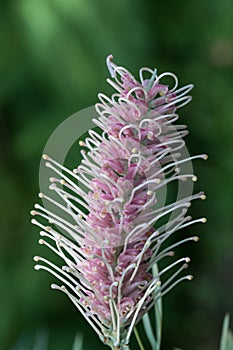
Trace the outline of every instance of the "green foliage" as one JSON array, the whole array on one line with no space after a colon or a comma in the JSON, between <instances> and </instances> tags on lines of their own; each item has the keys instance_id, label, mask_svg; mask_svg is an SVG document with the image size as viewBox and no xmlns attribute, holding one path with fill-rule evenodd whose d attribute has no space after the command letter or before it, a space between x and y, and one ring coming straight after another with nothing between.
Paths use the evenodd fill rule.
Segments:
<instances>
[{"instance_id":1,"label":"green foliage","mask_svg":"<svg viewBox=\"0 0 233 350\"><path fill-rule=\"evenodd\" d=\"M78 334L77 334L75 338L74 343L72 349L73 350L82 350L83 344L83 339L82 335Z\"/></svg>"},{"instance_id":2,"label":"green foliage","mask_svg":"<svg viewBox=\"0 0 233 350\"><path fill-rule=\"evenodd\" d=\"M14 346L13 346L12 350L31 350L29 349L36 350L49 350L49 335L48 331L42 330L44 331L38 331L36 335L34 340L31 342L30 341L31 336L26 335L21 335ZM79 334L76 334L73 345L71 349L72 350L82 350L83 346L83 336Z\"/></svg>"},{"instance_id":3,"label":"green foliage","mask_svg":"<svg viewBox=\"0 0 233 350\"><path fill-rule=\"evenodd\" d=\"M162 298L158 299L154 306L154 313L153 313L155 324L155 329L153 329L150 318L150 313L148 313L144 315L142 320L145 332L151 346L152 350L160 350L161 343L162 327ZM156 264L154 264L152 269L154 278L158 273L158 268ZM155 292L156 294L156 290L155 288Z\"/></svg>"},{"instance_id":4,"label":"green foliage","mask_svg":"<svg viewBox=\"0 0 233 350\"><path fill-rule=\"evenodd\" d=\"M218 350L233 350L233 334L229 327L230 318L228 314L227 313L224 319L222 333L220 343L220 349Z\"/></svg>"}]
</instances>

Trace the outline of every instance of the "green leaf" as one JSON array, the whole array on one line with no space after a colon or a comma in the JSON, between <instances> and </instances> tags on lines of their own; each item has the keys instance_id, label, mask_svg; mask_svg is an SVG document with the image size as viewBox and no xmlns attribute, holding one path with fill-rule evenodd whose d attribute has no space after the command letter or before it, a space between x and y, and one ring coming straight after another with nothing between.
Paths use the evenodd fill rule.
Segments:
<instances>
[{"instance_id":1,"label":"green leaf","mask_svg":"<svg viewBox=\"0 0 233 350\"><path fill-rule=\"evenodd\" d=\"M72 349L73 350L82 350L83 344L83 336L80 334L76 334L76 335Z\"/></svg>"},{"instance_id":2,"label":"green leaf","mask_svg":"<svg viewBox=\"0 0 233 350\"><path fill-rule=\"evenodd\" d=\"M161 297L156 303L154 306L154 313L155 317L156 331L154 332L151 322L150 318L149 313L145 314L142 319L145 332L148 339L150 343L152 350L159 350L161 345L162 325L162 302ZM157 264L154 264L152 268L153 277L156 277L158 274L158 269ZM156 337L155 335L156 332Z\"/></svg>"},{"instance_id":3,"label":"green leaf","mask_svg":"<svg viewBox=\"0 0 233 350\"><path fill-rule=\"evenodd\" d=\"M229 314L226 314L224 320L223 325L221 338L220 343L220 350L233 350L233 335L230 329L229 328L230 317Z\"/></svg>"},{"instance_id":4,"label":"green leaf","mask_svg":"<svg viewBox=\"0 0 233 350\"><path fill-rule=\"evenodd\" d=\"M34 350L47 350L48 348L48 341L49 335L47 330L39 330L36 335L34 344L33 349Z\"/></svg>"},{"instance_id":5,"label":"green leaf","mask_svg":"<svg viewBox=\"0 0 233 350\"><path fill-rule=\"evenodd\" d=\"M227 338L228 331L229 325L229 314L226 314L224 320L223 325L221 338L220 343L220 350L226 350Z\"/></svg>"},{"instance_id":6,"label":"green leaf","mask_svg":"<svg viewBox=\"0 0 233 350\"><path fill-rule=\"evenodd\" d=\"M142 341L136 327L134 327L134 333L137 341L140 348L140 350L145 350L144 346L143 345Z\"/></svg>"},{"instance_id":7,"label":"green leaf","mask_svg":"<svg viewBox=\"0 0 233 350\"><path fill-rule=\"evenodd\" d=\"M156 350L159 350L161 345L162 327L162 298L159 298L154 307L155 314L156 328L157 346ZM158 274L158 268L157 264L154 264L152 268L153 277L156 277Z\"/></svg>"},{"instance_id":8,"label":"green leaf","mask_svg":"<svg viewBox=\"0 0 233 350\"><path fill-rule=\"evenodd\" d=\"M152 350L157 350L157 342L155 338L151 323L149 315L149 313L146 313L143 317L142 319L145 332L148 339L150 343Z\"/></svg>"}]
</instances>

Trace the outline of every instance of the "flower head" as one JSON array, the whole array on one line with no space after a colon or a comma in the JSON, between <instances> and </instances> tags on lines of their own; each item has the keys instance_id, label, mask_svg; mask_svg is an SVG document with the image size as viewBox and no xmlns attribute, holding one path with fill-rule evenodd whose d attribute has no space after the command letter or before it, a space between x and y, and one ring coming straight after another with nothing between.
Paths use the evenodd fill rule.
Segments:
<instances>
[{"instance_id":1,"label":"flower head","mask_svg":"<svg viewBox=\"0 0 233 350\"><path fill-rule=\"evenodd\" d=\"M52 226L46 226L33 218L33 223L42 227L40 243L46 245L65 261L65 265L61 268L41 257L35 257L35 260L44 263L35 265L36 269L46 269L62 282L63 286L53 285L51 286L66 293L104 342L114 349L128 349L129 340L134 327L158 300L175 285L185 279L191 279L190 275L178 277L182 270L187 269L188 257L174 260L154 276L151 267L166 257L173 256L175 247L190 240L197 241L198 237L190 237L164 247L164 242L178 230L195 222L204 222L205 218L193 220L186 213L192 199L205 198L202 192L195 195L182 196L172 203L162 205L158 195L171 181L195 181L196 177L191 173L184 173L181 166L195 158L206 158L206 155L182 157L182 150L185 144L183 138L187 133L186 126L173 124L178 120L177 109L188 103L192 99L188 94L194 86L190 85L177 89L178 81L175 75L167 72L158 76L156 70L145 68L140 69L140 83L125 68L116 66L109 55L106 62L112 77L107 81L118 91L109 98L103 94L98 95L100 102L95 105L99 117L93 121L101 130L101 134L91 129L85 141L81 141L83 159L80 165L72 172L45 154L46 166L52 169L59 177L51 179L51 189L62 199L62 203L42 194L40 196L51 202L69 216L68 220L37 204L31 214L45 218ZM165 75L174 78L175 84L172 89L160 81ZM173 274L166 278L166 272L172 270ZM145 72L150 78L144 78ZM166 219L165 223L161 223L161 219Z\"/></svg>"}]
</instances>

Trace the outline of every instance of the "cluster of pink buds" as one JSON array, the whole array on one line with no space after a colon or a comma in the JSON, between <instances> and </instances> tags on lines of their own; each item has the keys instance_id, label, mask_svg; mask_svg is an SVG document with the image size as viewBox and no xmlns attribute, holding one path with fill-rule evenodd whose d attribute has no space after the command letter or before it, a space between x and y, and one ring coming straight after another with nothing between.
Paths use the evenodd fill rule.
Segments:
<instances>
[{"instance_id":1,"label":"cluster of pink buds","mask_svg":"<svg viewBox=\"0 0 233 350\"><path fill-rule=\"evenodd\" d=\"M57 177L52 177L50 188L60 199L56 200L40 192L40 197L48 201L60 210L59 215L38 204L31 214L44 218L38 221L34 218L32 222L41 228L39 243L47 246L65 262L65 266L60 267L44 258L37 256L33 259L39 263L34 268L47 270L61 281L62 285L52 284L52 288L61 290L68 296L103 341L113 349L129 349L129 340L135 326L159 299L181 281L192 279L190 275L178 275L186 268L190 259L186 257L173 260L155 274L152 274L152 267L156 265L165 257L173 257L175 247L188 241L197 241L198 237L190 237L164 245L175 232L195 222L206 222L205 218L193 220L186 213L192 199L205 199L204 193L182 195L171 203L161 203L160 195L170 182L174 182L190 184L197 179L192 172L185 173L182 166L197 158L207 159L206 155L184 156L182 152L185 146L183 138L187 133L186 126L174 124L178 120L177 109L188 103L192 99L188 94L194 86L190 85L177 89L178 81L174 74L168 72L157 76L156 70L145 68L140 69L140 83L125 68L115 65L110 55L106 60L111 77L108 81L116 91L110 98L100 93L98 97L100 102L96 104L97 118L92 120L102 131L89 130L89 135L84 141L80 141L82 161L78 167L71 171L48 156L44 154L45 165L54 171ZM175 83L173 89L161 83L164 77L171 77Z\"/></svg>"}]
</instances>

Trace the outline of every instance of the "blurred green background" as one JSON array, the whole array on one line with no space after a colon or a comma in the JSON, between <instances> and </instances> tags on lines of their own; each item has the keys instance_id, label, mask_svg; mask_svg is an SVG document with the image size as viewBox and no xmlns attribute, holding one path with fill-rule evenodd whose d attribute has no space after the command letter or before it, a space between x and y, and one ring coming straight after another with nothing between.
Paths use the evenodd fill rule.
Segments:
<instances>
[{"instance_id":1,"label":"blurred green background","mask_svg":"<svg viewBox=\"0 0 233 350\"><path fill-rule=\"evenodd\" d=\"M233 170L233 0L158 1L154 0L96 0L0 0L0 7L0 186L1 190L0 249L0 350L33 349L34 337L49 333L49 349L56 350L70 349L76 332L84 332L84 349L100 349L104 348L66 297L50 289L48 285L55 280L47 274L34 272L32 257L36 254L47 254L46 248L37 245L38 230L30 224L29 212L37 198L39 162L44 145L52 132L63 120L78 110L96 103L98 91L111 92L105 81L108 75L105 65L105 56L110 53L114 54L115 61L127 67L135 74L141 66L157 67L160 73L168 70L176 73L180 79L180 84L194 83L193 102L180 111L182 123L187 123L191 132L186 141L191 154L209 153L209 162L196 161L194 167L199 179L195 190L205 189L209 201L194 204L189 212L195 217L208 216L208 223L204 226L198 225L188 230L186 234L200 234L202 240L196 245L186 245L179 254L191 255L192 261L189 271L195 275L193 282L182 284L164 299L164 321L163 350L171 349L176 346L186 350L217 350L224 313L228 311L233 315L233 188L232 184Z\"/></svg>"}]
</instances>

